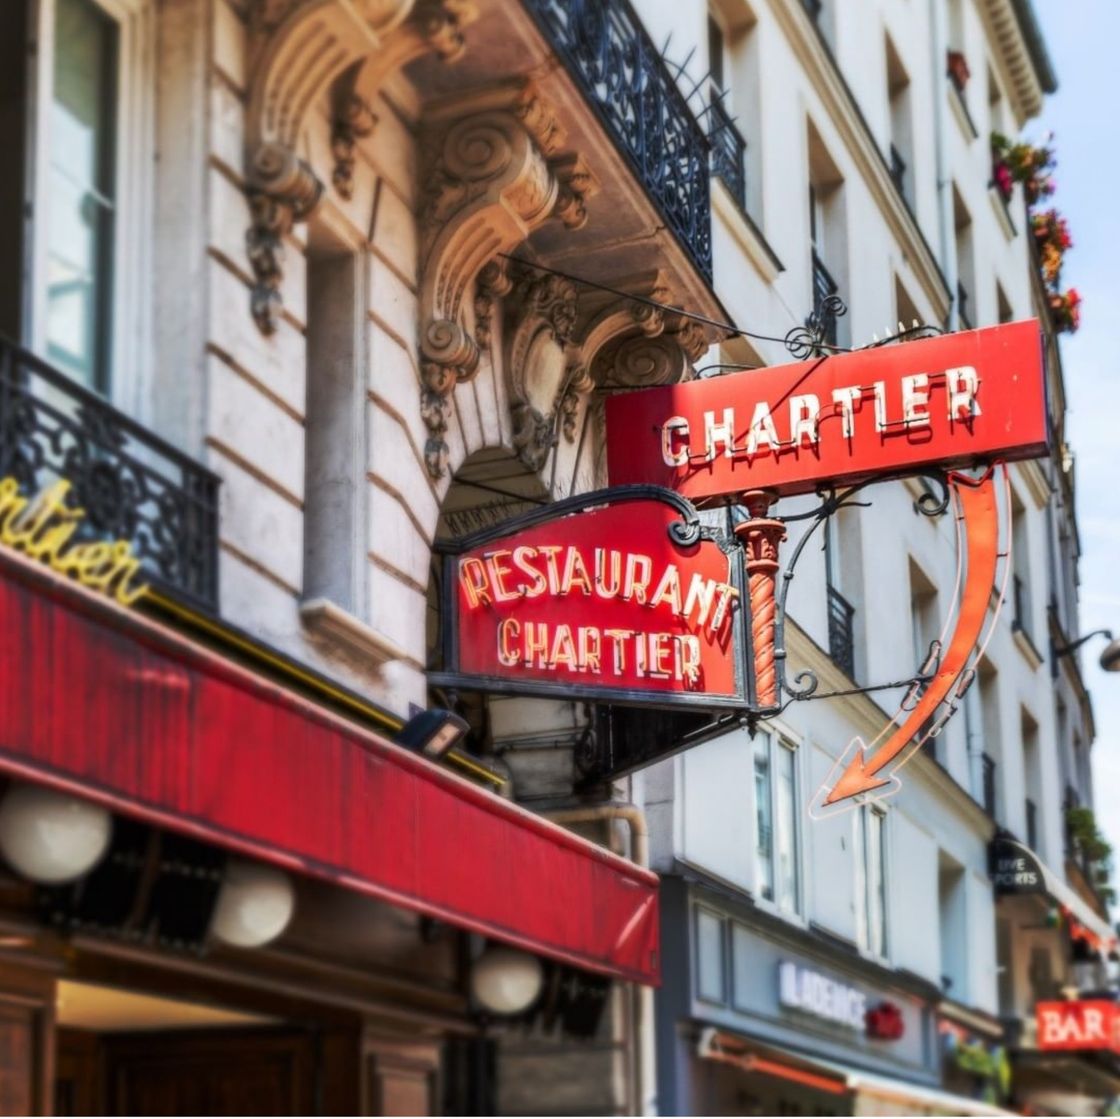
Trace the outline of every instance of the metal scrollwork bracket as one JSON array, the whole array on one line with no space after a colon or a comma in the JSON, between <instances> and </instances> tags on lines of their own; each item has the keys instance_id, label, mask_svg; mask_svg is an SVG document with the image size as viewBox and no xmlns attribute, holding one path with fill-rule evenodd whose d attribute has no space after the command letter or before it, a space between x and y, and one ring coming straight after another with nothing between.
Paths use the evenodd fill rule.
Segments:
<instances>
[{"instance_id":1,"label":"metal scrollwork bracket","mask_svg":"<svg viewBox=\"0 0 1120 1119\"><path fill-rule=\"evenodd\" d=\"M752 713L752 725L764 715L778 714L794 701L860 694L905 687L915 691L931 679L936 672L941 649L931 648L924 664L914 675L905 679L820 693L817 673L804 668L790 680L787 675L787 653L784 640L789 590L800 558L817 529L842 508L858 506L867 507L868 502L856 500L858 494L872 483L899 479L880 477L864 481L842 490L829 486L817 490L820 503L809 511L780 518L785 524L808 520L812 522L799 539L787 564L782 572L774 626L774 655L779 693L777 705L771 711ZM949 482L944 472L934 471L921 475L934 486L919 496L915 503L915 510L924 516L937 517L947 512L950 500Z\"/></svg>"}]
</instances>

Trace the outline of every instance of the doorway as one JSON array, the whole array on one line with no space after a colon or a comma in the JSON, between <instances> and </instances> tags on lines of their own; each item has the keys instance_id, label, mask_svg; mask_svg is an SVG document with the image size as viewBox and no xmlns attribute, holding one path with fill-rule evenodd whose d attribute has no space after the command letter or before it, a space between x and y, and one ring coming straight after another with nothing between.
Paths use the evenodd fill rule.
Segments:
<instances>
[{"instance_id":1,"label":"doorway","mask_svg":"<svg viewBox=\"0 0 1120 1119\"><path fill-rule=\"evenodd\" d=\"M214 1115L307 1114L316 1112L316 1034L310 1029L247 1012L98 985L63 980L58 988L54 1101L56 1115Z\"/></svg>"}]
</instances>

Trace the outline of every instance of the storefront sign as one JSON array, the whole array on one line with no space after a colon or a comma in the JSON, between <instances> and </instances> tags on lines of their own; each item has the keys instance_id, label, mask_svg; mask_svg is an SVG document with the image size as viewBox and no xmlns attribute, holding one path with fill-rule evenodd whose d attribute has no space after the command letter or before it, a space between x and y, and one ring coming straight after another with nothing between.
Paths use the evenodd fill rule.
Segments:
<instances>
[{"instance_id":1,"label":"storefront sign","mask_svg":"<svg viewBox=\"0 0 1120 1119\"><path fill-rule=\"evenodd\" d=\"M863 992L791 961L782 961L779 966L779 1001L783 1005L862 1032L866 1032L867 998Z\"/></svg>"},{"instance_id":2,"label":"storefront sign","mask_svg":"<svg viewBox=\"0 0 1120 1119\"><path fill-rule=\"evenodd\" d=\"M1046 396L1038 323L1032 320L612 396L607 400L608 464L612 484L645 482L664 486L695 500L761 489L784 495L813 491L822 481L847 482L920 471L924 468L970 465L980 460L1014 460L1040 456L1047 448Z\"/></svg>"},{"instance_id":3,"label":"storefront sign","mask_svg":"<svg viewBox=\"0 0 1120 1119\"><path fill-rule=\"evenodd\" d=\"M867 1010L865 1019L867 1036L879 1040L895 1041L901 1039L905 1032L905 1021L900 1007L889 1000L885 1000Z\"/></svg>"},{"instance_id":4,"label":"storefront sign","mask_svg":"<svg viewBox=\"0 0 1120 1119\"><path fill-rule=\"evenodd\" d=\"M992 840L989 849L989 869L996 895L1046 894L1046 887L1042 870L1036 858L1030 850L1010 837L998 836Z\"/></svg>"},{"instance_id":5,"label":"storefront sign","mask_svg":"<svg viewBox=\"0 0 1120 1119\"><path fill-rule=\"evenodd\" d=\"M85 515L84 510L67 504L70 481L60 480L29 499L21 493L18 481L13 476L0 480L0 542L11 547L92 589L105 593L124 605L132 605L148 591L147 584L133 586L133 580L140 568L140 561L133 553L131 543L125 540L71 543L72 538L80 531Z\"/></svg>"},{"instance_id":6,"label":"storefront sign","mask_svg":"<svg viewBox=\"0 0 1120 1119\"><path fill-rule=\"evenodd\" d=\"M1036 1007L1038 1045L1041 1050L1120 1050L1120 1008L1112 1001L1100 999L1039 1002Z\"/></svg>"},{"instance_id":7,"label":"storefront sign","mask_svg":"<svg viewBox=\"0 0 1120 1119\"><path fill-rule=\"evenodd\" d=\"M746 697L742 677L741 563L739 550L703 528L688 503L650 486L590 494L548 507L445 549L443 600L445 667L428 675L438 685L546 695L551 694L662 704L741 705Z\"/></svg>"}]
</instances>

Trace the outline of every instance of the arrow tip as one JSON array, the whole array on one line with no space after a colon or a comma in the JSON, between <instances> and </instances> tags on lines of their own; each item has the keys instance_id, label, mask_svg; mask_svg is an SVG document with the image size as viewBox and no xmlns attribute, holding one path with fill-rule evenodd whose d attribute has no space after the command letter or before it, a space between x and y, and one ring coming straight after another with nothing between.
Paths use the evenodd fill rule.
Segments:
<instances>
[{"instance_id":1,"label":"arrow tip","mask_svg":"<svg viewBox=\"0 0 1120 1119\"><path fill-rule=\"evenodd\" d=\"M825 799L823 804L830 805L890 784L889 778L883 778L876 775L867 764L864 749L860 746Z\"/></svg>"}]
</instances>

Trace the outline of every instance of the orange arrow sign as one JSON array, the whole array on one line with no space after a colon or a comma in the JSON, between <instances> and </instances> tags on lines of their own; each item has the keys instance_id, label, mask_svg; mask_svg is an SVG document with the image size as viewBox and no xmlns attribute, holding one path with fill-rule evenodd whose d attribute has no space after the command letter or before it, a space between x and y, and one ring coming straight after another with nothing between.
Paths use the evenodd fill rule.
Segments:
<instances>
[{"instance_id":1,"label":"orange arrow sign","mask_svg":"<svg viewBox=\"0 0 1120 1119\"><path fill-rule=\"evenodd\" d=\"M889 784L890 778L882 773L906 748L917 730L937 709L959 678L981 633L996 573L999 523L993 472L978 481L956 473L950 475L950 483L960 504L967 543L967 574L955 631L940 665L905 722L869 758L861 746L824 800L824 805L830 805Z\"/></svg>"}]
</instances>

